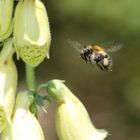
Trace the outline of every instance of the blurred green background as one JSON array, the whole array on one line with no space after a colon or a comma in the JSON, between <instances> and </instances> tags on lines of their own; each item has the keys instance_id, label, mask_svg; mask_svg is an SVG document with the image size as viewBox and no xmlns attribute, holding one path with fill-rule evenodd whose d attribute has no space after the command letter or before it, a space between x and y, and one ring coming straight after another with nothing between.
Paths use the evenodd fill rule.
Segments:
<instances>
[{"instance_id":1,"label":"blurred green background","mask_svg":"<svg viewBox=\"0 0 140 140\"><path fill-rule=\"evenodd\" d=\"M82 102L83 102L87 109L94 124L98 128L103 128L109 131L111 135L109 135L105 140L140 140L140 61L140 7L140 0L66 0L44 0L44 3L47 9L50 23L52 38L52 42L50 52L50 59L43 62L37 69L37 78L38 84L53 79L62 79L66 81L65 83ZM75 40L83 44L87 44L96 43L101 45L105 45L114 40L120 42L123 46L123 48L117 52L111 54L113 61L113 71L108 73L102 71L97 67L94 68L80 59L79 55L67 42L68 39ZM45 133L46 139L53 140L57 140L54 124L55 105L51 104L46 104L48 111L47 115L42 111L40 111L40 121ZM21 75L19 80L21 84L25 82L25 78Z\"/></svg>"}]
</instances>

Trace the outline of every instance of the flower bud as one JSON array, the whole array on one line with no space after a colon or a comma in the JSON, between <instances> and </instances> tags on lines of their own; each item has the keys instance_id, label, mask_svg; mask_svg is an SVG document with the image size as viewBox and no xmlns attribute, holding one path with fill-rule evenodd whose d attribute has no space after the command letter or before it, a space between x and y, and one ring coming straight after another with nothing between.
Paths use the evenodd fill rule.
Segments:
<instances>
[{"instance_id":1,"label":"flower bud","mask_svg":"<svg viewBox=\"0 0 140 140\"><path fill-rule=\"evenodd\" d=\"M14 112L12 124L2 133L1 140L45 140L42 129L38 121L34 115L30 112L29 108L33 100L33 98L28 92L24 92L22 93L18 93L16 100L15 110Z\"/></svg>"},{"instance_id":2,"label":"flower bud","mask_svg":"<svg viewBox=\"0 0 140 140\"><path fill-rule=\"evenodd\" d=\"M46 56L49 58L49 51L50 43L51 39L50 30L47 13L44 5L43 4L40 0L20 0L16 7L14 23L14 34L13 32L14 38L14 44L16 48L18 58L21 57L24 62L32 66L36 66L42 62Z\"/></svg>"},{"instance_id":3,"label":"flower bud","mask_svg":"<svg viewBox=\"0 0 140 140\"><path fill-rule=\"evenodd\" d=\"M16 67L12 59L12 56L14 51L12 45L12 39L9 39L9 40L5 42L4 46L0 54L0 133L7 125L7 124L11 122L11 117L13 109L15 98L17 82L17 72Z\"/></svg>"},{"instance_id":4,"label":"flower bud","mask_svg":"<svg viewBox=\"0 0 140 140\"><path fill-rule=\"evenodd\" d=\"M13 26L12 16L13 8L13 0L0 0L0 42L9 37L12 32Z\"/></svg>"},{"instance_id":5,"label":"flower bud","mask_svg":"<svg viewBox=\"0 0 140 140\"><path fill-rule=\"evenodd\" d=\"M107 132L104 130L99 130L94 127L84 106L78 98L60 81L58 80L53 80L49 82L47 87L48 93L49 95L55 99L56 99L58 105L57 109L56 120L56 128L58 136L60 140L103 140L107 136Z\"/></svg>"}]
</instances>

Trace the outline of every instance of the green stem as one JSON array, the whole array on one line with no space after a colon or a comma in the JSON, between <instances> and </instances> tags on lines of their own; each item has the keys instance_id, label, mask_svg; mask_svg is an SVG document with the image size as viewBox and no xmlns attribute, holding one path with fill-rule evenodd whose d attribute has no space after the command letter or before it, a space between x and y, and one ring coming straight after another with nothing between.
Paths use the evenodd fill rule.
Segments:
<instances>
[{"instance_id":1,"label":"green stem","mask_svg":"<svg viewBox=\"0 0 140 140\"><path fill-rule=\"evenodd\" d=\"M35 98L37 95L36 89L35 74L35 68L27 64L25 64L26 76L26 80L28 88L28 89L30 92L31 93L34 95ZM38 109L35 102L31 105L31 109L30 107L32 113L34 113L37 118L38 116Z\"/></svg>"},{"instance_id":2,"label":"green stem","mask_svg":"<svg viewBox=\"0 0 140 140\"><path fill-rule=\"evenodd\" d=\"M34 94L36 90L35 75L35 68L27 64L25 64L26 73L26 77L27 85L30 92L31 90Z\"/></svg>"}]
</instances>

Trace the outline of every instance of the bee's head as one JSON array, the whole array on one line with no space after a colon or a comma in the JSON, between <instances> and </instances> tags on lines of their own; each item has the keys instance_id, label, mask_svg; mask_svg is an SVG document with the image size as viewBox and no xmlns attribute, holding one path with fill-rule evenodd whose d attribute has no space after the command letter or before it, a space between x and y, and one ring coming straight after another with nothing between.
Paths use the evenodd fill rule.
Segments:
<instances>
[{"instance_id":1,"label":"bee's head","mask_svg":"<svg viewBox=\"0 0 140 140\"><path fill-rule=\"evenodd\" d=\"M91 56L92 54L92 50L90 48L84 47L82 50L80 55L82 59L86 61L90 61Z\"/></svg>"}]
</instances>

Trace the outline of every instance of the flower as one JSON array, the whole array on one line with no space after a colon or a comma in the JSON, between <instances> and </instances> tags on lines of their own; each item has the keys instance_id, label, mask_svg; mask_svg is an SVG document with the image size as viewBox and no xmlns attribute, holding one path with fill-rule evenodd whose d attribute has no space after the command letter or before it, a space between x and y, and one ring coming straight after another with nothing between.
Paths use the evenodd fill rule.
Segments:
<instances>
[{"instance_id":1,"label":"flower","mask_svg":"<svg viewBox=\"0 0 140 140\"><path fill-rule=\"evenodd\" d=\"M38 121L34 115L30 112L29 108L33 100L33 97L27 92L19 92L16 99L15 109L14 111L12 123L9 126L2 134L1 136L1 140L45 140L42 129Z\"/></svg>"},{"instance_id":2,"label":"flower","mask_svg":"<svg viewBox=\"0 0 140 140\"><path fill-rule=\"evenodd\" d=\"M101 140L105 139L108 133L107 131L103 130L96 129L92 123L89 117L88 113L85 108L81 101L61 82L63 81L57 80L53 80L49 82L48 83L47 90L49 95L55 99L57 103L58 107L57 106L56 121L56 128L58 136L60 140Z\"/></svg>"},{"instance_id":3,"label":"flower","mask_svg":"<svg viewBox=\"0 0 140 140\"><path fill-rule=\"evenodd\" d=\"M17 55L18 59L20 56L24 62L32 66L36 66L40 64L44 59L47 55L47 58L49 58L49 50L51 39L50 30L47 13L45 7L41 1L39 0L22 0L17 4L14 19L14 30L13 34L14 38L14 44L16 48Z\"/></svg>"},{"instance_id":4,"label":"flower","mask_svg":"<svg viewBox=\"0 0 140 140\"><path fill-rule=\"evenodd\" d=\"M0 0L0 42L9 37L12 32L13 26L12 14L13 10L13 0Z\"/></svg>"},{"instance_id":5,"label":"flower","mask_svg":"<svg viewBox=\"0 0 140 140\"><path fill-rule=\"evenodd\" d=\"M0 132L2 132L11 121L11 118L14 105L16 91L17 81L17 72L15 64L13 60L12 61L12 56L14 52L14 50L12 46L12 39L9 39L9 40L5 42L4 46L0 54Z\"/></svg>"}]
</instances>

